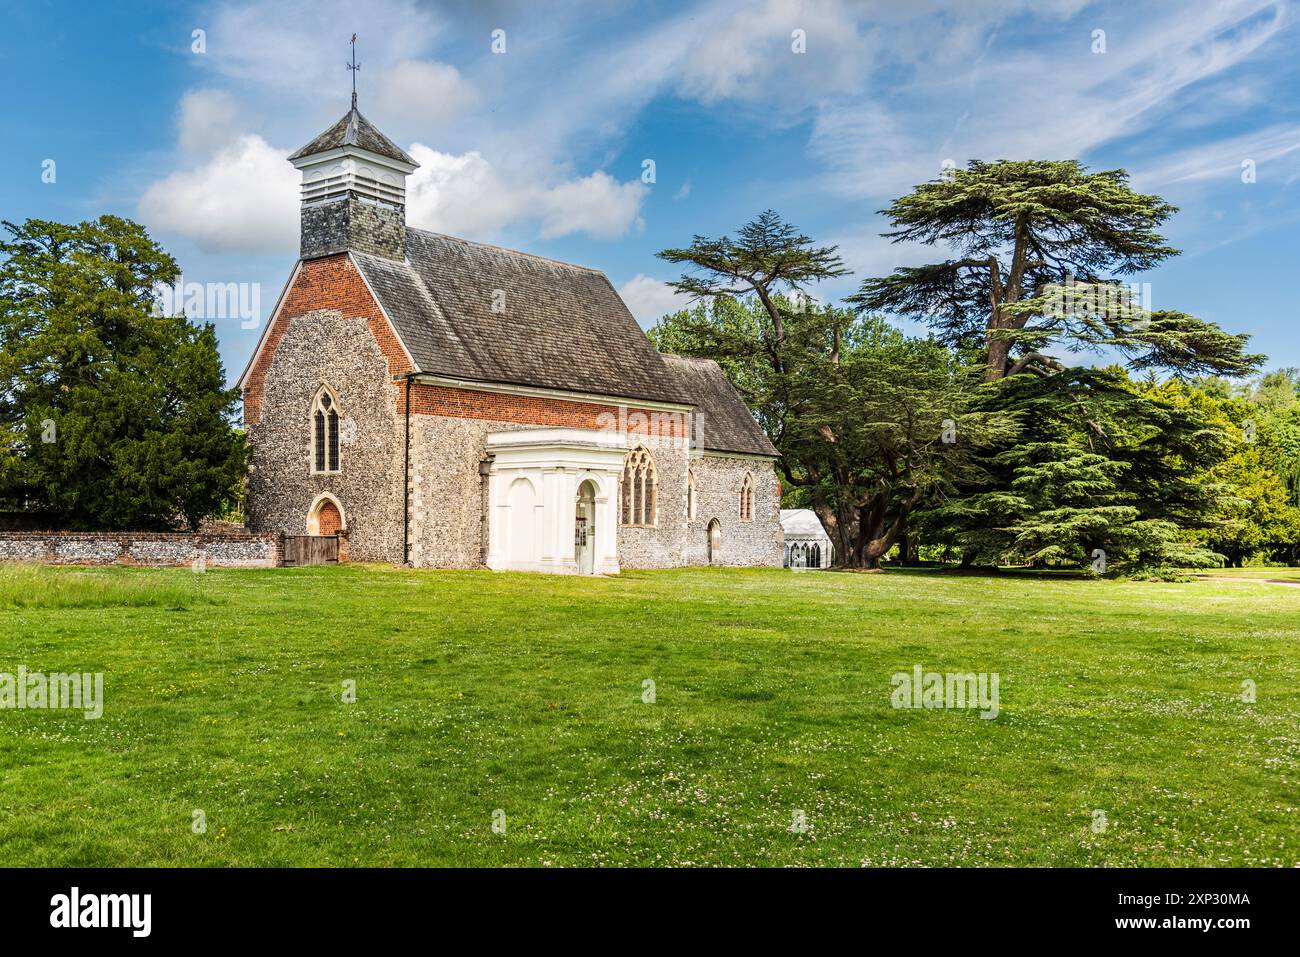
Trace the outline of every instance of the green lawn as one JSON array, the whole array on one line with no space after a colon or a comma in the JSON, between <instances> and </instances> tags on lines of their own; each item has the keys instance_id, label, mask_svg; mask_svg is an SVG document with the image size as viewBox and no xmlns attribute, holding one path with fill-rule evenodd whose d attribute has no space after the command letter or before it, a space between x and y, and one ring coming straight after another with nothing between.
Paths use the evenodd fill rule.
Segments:
<instances>
[{"instance_id":1,"label":"green lawn","mask_svg":"<svg viewBox=\"0 0 1300 957\"><path fill-rule=\"evenodd\" d=\"M0 844L6 864L57 865L1295 865L1300 862L1300 589L1249 581L1172 584L911 573L871 575L694 569L595 579L354 567L266 570L36 569L0 566L0 670L104 671L106 707L99 721L66 711L0 710ZM990 721L971 710L894 710L889 676L919 663L927 670L998 673L1001 713ZM1243 679L1257 683L1256 704L1241 701ZM344 680L356 681L356 703L341 701ZM192 832L194 810L205 812L207 833ZM644 679L655 681L655 703L642 703ZM505 811L505 834L492 830L494 810ZM1094 809L1105 812L1106 831L1093 833ZM791 829L801 811L808 830Z\"/></svg>"},{"instance_id":2,"label":"green lawn","mask_svg":"<svg viewBox=\"0 0 1300 957\"><path fill-rule=\"evenodd\" d=\"M1212 578L1236 578L1258 579L1300 583L1300 568L1288 567L1251 566L1242 568L1200 570L1190 573Z\"/></svg>"}]
</instances>

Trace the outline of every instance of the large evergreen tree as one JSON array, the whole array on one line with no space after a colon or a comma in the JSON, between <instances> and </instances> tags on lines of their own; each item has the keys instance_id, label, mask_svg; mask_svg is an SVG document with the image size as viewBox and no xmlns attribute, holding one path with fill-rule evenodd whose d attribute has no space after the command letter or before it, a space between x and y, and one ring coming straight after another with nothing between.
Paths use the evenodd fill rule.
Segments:
<instances>
[{"instance_id":1,"label":"large evergreen tree","mask_svg":"<svg viewBox=\"0 0 1300 957\"><path fill-rule=\"evenodd\" d=\"M239 393L226 387L213 326L192 324L184 316L155 315L155 285L175 282L177 265L137 224L110 215L94 221L71 225L39 220L3 224L9 235L0 244L0 496L1 508L39 512L61 527L80 529L165 529L179 526L196 527L202 518L218 513L236 491L247 466L244 439L234 425Z\"/></svg>"},{"instance_id":2,"label":"large evergreen tree","mask_svg":"<svg viewBox=\"0 0 1300 957\"><path fill-rule=\"evenodd\" d=\"M1253 370L1262 358L1245 353L1246 336L1233 335L1184 312L1150 310L1123 279L1177 254L1157 231L1175 210L1160 198L1133 192L1123 171L1090 172L1075 161L975 162L918 187L883 211L893 226L891 239L948 248L952 258L866 280L852 300L862 311L882 311L927 322L943 340L978 361L989 389L976 398L976 407L1015 417L1022 424L1018 436L985 457L982 479L963 485L955 494L931 502L923 517L927 534L961 548L965 559L1086 562L1100 548L1115 566L1205 563L1212 556L1189 545L1189 534L1224 508L1229 492L1208 474L1231 453L1228 434L1196 413L1134 389L1122 371L1066 366L1069 354L1088 350L1120 356L1129 369L1240 376Z\"/></svg>"},{"instance_id":3,"label":"large evergreen tree","mask_svg":"<svg viewBox=\"0 0 1300 957\"><path fill-rule=\"evenodd\" d=\"M1247 374L1263 357L1244 354L1246 336L1226 334L1215 325L1178 311L1148 311L1121 278L1154 267L1177 253L1157 231L1176 209L1158 197L1132 191L1123 170L1090 172L1075 161L974 161L920 186L881 212L892 222L891 240L951 248L958 256L924 266L899 268L887 277L867 279L853 301L863 309L913 316L929 323L954 345L982 344L986 377L993 381L1031 368L1049 372L1061 368L1061 358L1050 354L1050 348L1109 348L1123 355L1134 368L1165 368L1187 373Z\"/></svg>"},{"instance_id":4,"label":"large evergreen tree","mask_svg":"<svg viewBox=\"0 0 1300 957\"><path fill-rule=\"evenodd\" d=\"M911 513L926 496L961 475L971 451L997 431L996 417L965 412L967 397L978 385L936 340L909 338L877 317L855 315L851 310L815 305L800 295L805 284L844 273L834 247L819 247L769 210L739 231L736 239L696 237L689 248L665 250L661 257L691 267L676 288L710 302L664 317L651 334L663 350L713 358L722 365L782 455L779 465L790 503L812 507L835 542L839 564L874 569L899 538Z\"/></svg>"}]
</instances>

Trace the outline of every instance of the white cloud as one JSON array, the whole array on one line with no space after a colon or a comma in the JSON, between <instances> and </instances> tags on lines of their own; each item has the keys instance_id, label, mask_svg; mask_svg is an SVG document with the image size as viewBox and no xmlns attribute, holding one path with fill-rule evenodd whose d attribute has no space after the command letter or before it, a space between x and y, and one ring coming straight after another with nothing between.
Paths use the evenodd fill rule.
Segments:
<instances>
[{"instance_id":1,"label":"white cloud","mask_svg":"<svg viewBox=\"0 0 1300 957\"><path fill-rule=\"evenodd\" d=\"M409 225L477 239L489 239L507 226L534 223L545 238L581 233L598 238L617 238L636 225L647 190L639 181L619 183L603 171L545 186L506 180L479 152L452 155L415 143L409 150L420 166L407 182L407 220ZM153 231L191 239L205 251L284 252L296 249L299 224L299 175L286 158L289 150L275 149L260 137L247 133L197 167L175 172L149 186L138 203L138 215Z\"/></svg>"},{"instance_id":2,"label":"white cloud","mask_svg":"<svg viewBox=\"0 0 1300 957\"><path fill-rule=\"evenodd\" d=\"M482 14L510 29L510 55L497 58L459 15L411 0L372 0L359 26L347 0L287 0L278 4L218 0L211 17L207 57L195 58L195 67L226 83L275 128L270 140L296 146L341 114L347 103L346 30L358 28L361 102L371 119L410 149L422 166L408 182L408 217L412 224L484 239L521 224L548 238L580 233L608 239L639 227L647 192L630 171L608 165L640 112L654 99L675 94L709 105L726 122L777 125L809 121L807 174L778 184L793 195L881 200L937 175L944 159L1077 156L1138 133L1154 144L1145 166L1172 178L1197 180L1202 159L1225 169L1232 142L1221 155L1191 157L1179 164L1176 121L1191 114L1241 118L1242 100L1220 91L1250 81L1237 71L1280 31L1282 0L1224 0L1213 5L1090 6L1083 0L923 0L866 6L845 0L703 0L661 18L627 17L627 25L593 20L584 5L482 7ZM233 101L201 89L182 107L181 145L192 152L222 147L238 120ZM170 223L178 214L159 207L157 197L182 191L197 177L232 176L255 160L242 140L202 168L174 174L152 187L140 207ZM186 228L210 244L232 243L237 221L256 222L243 195L219 197L210 223ZM296 184L269 205L294 209L274 244L296 231ZM1108 29L1108 53L1090 54L1090 30L1100 24ZM342 40L303 29L303 23L343 23ZM894 254L862 245L863 262L882 268ZM250 195L295 175L283 162ZM793 29L806 31L808 53L790 51ZM1259 72L1257 100L1267 97L1268 76ZM265 233L249 233L256 248L273 242ZM449 44L442 33L454 21L459 32ZM1197 110L1183 109L1195 94Z\"/></svg>"},{"instance_id":3,"label":"white cloud","mask_svg":"<svg viewBox=\"0 0 1300 957\"><path fill-rule=\"evenodd\" d=\"M954 69L953 50L946 44L914 51L918 81L908 89L910 108L905 111L881 102L836 97L819 104L810 144L811 151L830 171L822 185L857 198L890 196L937 175L945 158L961 164L971 158L1078 157L1119 138L1162 127L1182 92L1205 83L1248 59L1279 32L1285 18L1278 3L1267 0L1230 0L1214 6L1165 8L1164 16L1144 14L1143 24L1118 24L1109 31L1108 53L1091 54L1088 31L1058 33L1054 43L1005 51L995 45L968 70Z\"/></svg>"},{"instance_id":4,"label":"white cloud","mask_svg":"<svg viewBox=\"0 0 1300 957\"><path fill-rule=\"evenodd\" d=\"M471 117L457 128L469 144L494 158L526 152L544 163L566 164L586 152L607 150L632 124L642 109L658 97L675 94L709 104L733 102L769 125L794 123L820 96L861 88L873 62L874 38L865 26L877 12L863 10L850 0L700 0L664 17L630 16L628 29L608 29L604 20L591 17L589 4L545 5L545 19L530 24L527 43L516 43L507 57L487 57L470 76L495 111ZM791 51L791 31L797 27L808 32L808 53L796 54Z\"/></svg>"},{"instance_id":5,"label":"white cloud","mask_svg":"<svg viewBox=\"0 0 1300 957\"><path fill-rule=\"evenodd\" d=\"M197 168L176 172L148 187L138 205L138 217L155 232L190 238L204 251L283 252L297 248L298 230L299 175L286 160L287 151L274 149L257 135L245 135Z\"/></svg>"},{"instance_id":6,"label":"white cloud","mask_svg":"<svg viewBox=\"0 0 1300 957\"><path fill-rule=\"evenodd\" d=\"M686 308L690 305L689 297L680 293L666 283L643 274L638 274L618 288L618 293L640 324L648 326L663 315Z\"/></svg>"},{"instance_id":7,"label":"white cloud","mask_svg":"<svg viewBox=\"0 0 1300 957\"><path fill-rule=\"evenodd\" d=\"M859 11L853 11L841 0L766 0L735 11L722 22L704 23L686 35L692 39L681 58L679 92L708 105L726 99L754 99L787 93L801 96L811 90L821 93L859 88L869 71L873 57L868 36L858 30ZM794 30L802 31L803 53L794 50Z\"/></svg>"},{"instance_id":8,"label":"white cloud","mask_svg":"<svg viewBox=\"0 0 1300 957\"><path fill-rule=\"evenodd\" d=\"M178 118L178 139L180 147L187 152L208 153L232 143L238 136L240 119L238 107L233 97L224 91L212 89L197 89L186 93L181 99Z\"/></svg>"},{"instance_id":9,"label":"white cloud","mask_svg":"<svg viewBox=\"0 0 1300 957\"><path fill-rule=\"evenodd\" d=\"M438 126L474 105L478 98L475 90L454 67L447 64L418 60L406 60L381 74L375 96L375 115L383 116L390 129L416 128L423 130Z\"/></svg>"},{"instance_id":10,"label":"white cloud","mask_svg":"<svg viewBox=\"0 0 1300 957\"><path fill-rule=\"evenodd\" d=\"M407 221L412 226L478 239L489 238L521 214L521 197L506 186L490 163L477 152L455 155L434 150L416 142L408 152L421 166L407 179Z\"/></svg>"},{"instance_id":11,"label":"white cloud","mask_svg":"<svg viewBox=\"0 0 1300 957\"><path fill-rule=\"evenodd\" d=\"M603 171L597 171L589 176L559 184L546 191L543 198L544 213L540 233L543 238L553 238L581 232L597 238L616 238L624 234L635 224L639 223L639 209L649 189L638 180L620 183Z\"/></svg>"},{"instance_id":12,"label":"white cloud","mask_svg":"<svg viewBox=\"0 0 1300 957\"><path fill-rule=\"evenodd\" d=\"M619 183L603 171L551 185L535 184L526 170L507 179L477 151L453 156L418 143L411 145L410 154L421 166L408 180L407 197L408 222L414 226L478 239L489 238L506 226L538 221L541 236L549 238L581 233L600 238L615 238L626 233L639 219L640 208L648 189L638 181Z\"/></svg>"}]
</instances>

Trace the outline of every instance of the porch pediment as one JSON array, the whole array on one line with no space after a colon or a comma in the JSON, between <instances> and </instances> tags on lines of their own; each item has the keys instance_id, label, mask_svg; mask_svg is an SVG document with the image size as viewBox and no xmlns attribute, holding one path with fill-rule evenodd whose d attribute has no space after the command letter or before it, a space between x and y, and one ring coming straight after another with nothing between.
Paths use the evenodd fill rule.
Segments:
<instances>
[{"instance_id":1,"label":"porch pediment","mask_svg":"<svg viewBox=\"0 0 1300 957\"><path fill-rule=\"evenodd\" d=\"M621 470L623 458L629 447L623 433L566 428L499 431L490 433L486 436L486 449L497 463L532 463L540 466L593 467L602 469L612 467L616 471Z\"/></svg>"}]
</instances>

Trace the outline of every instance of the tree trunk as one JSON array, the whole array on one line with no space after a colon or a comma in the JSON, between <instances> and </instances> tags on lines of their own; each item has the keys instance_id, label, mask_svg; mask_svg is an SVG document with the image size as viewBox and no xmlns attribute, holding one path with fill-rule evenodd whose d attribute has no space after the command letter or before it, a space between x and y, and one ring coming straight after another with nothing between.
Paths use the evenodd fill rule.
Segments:
<instances>
[{"instance_id":1,"label":"tree trunk","mask_svg":"<svg viewBox=\"0 0 1300 957\"><path fill-rule=\"evenodd\" d=\"M841 567L853 567L852 561L857 535L856 523L851 519L840 515L823 500L815 499L813 503L813 510L835 546L834 565Z\"/></svg>"},{"instance_id":2,"label":"tree trunk","mask_svg":"<svg viewBox=\"0 0 1300 957\"><path fill-rule=\"evenodd\" d=\"M1012 342L1006 339L994 338L991 331L988 337L988 356L985 374L985 381L995 381L1004 377L1007 367Z\"/></svg>"},{"instance_id":3,"label":"tree trunk","mask_svg":"<svg viewBox=\"0 0 1300 957\"><path fill-rule=\"evenodd\" d=\"M919 543L913 535L905 528L897 537L897 543L899 555L899 562L903 567L919 565Z\"/></svg>"},{"instance_id":4,"label":"tree trunk","mask_svg":"<svg viewBox=\"0 0 1300 957\"><path fill-rule=\"evenodd\" d=\"M882 557L890 550L906 527L906 521L911 509L921 499L918 491L910 500L902 504L898 513L890 523L887 512L884 492L874 496L868 504L859 509L857 539L855 543L853 567L869 570L880 570Z\"/></svg>"}]
</instances>

